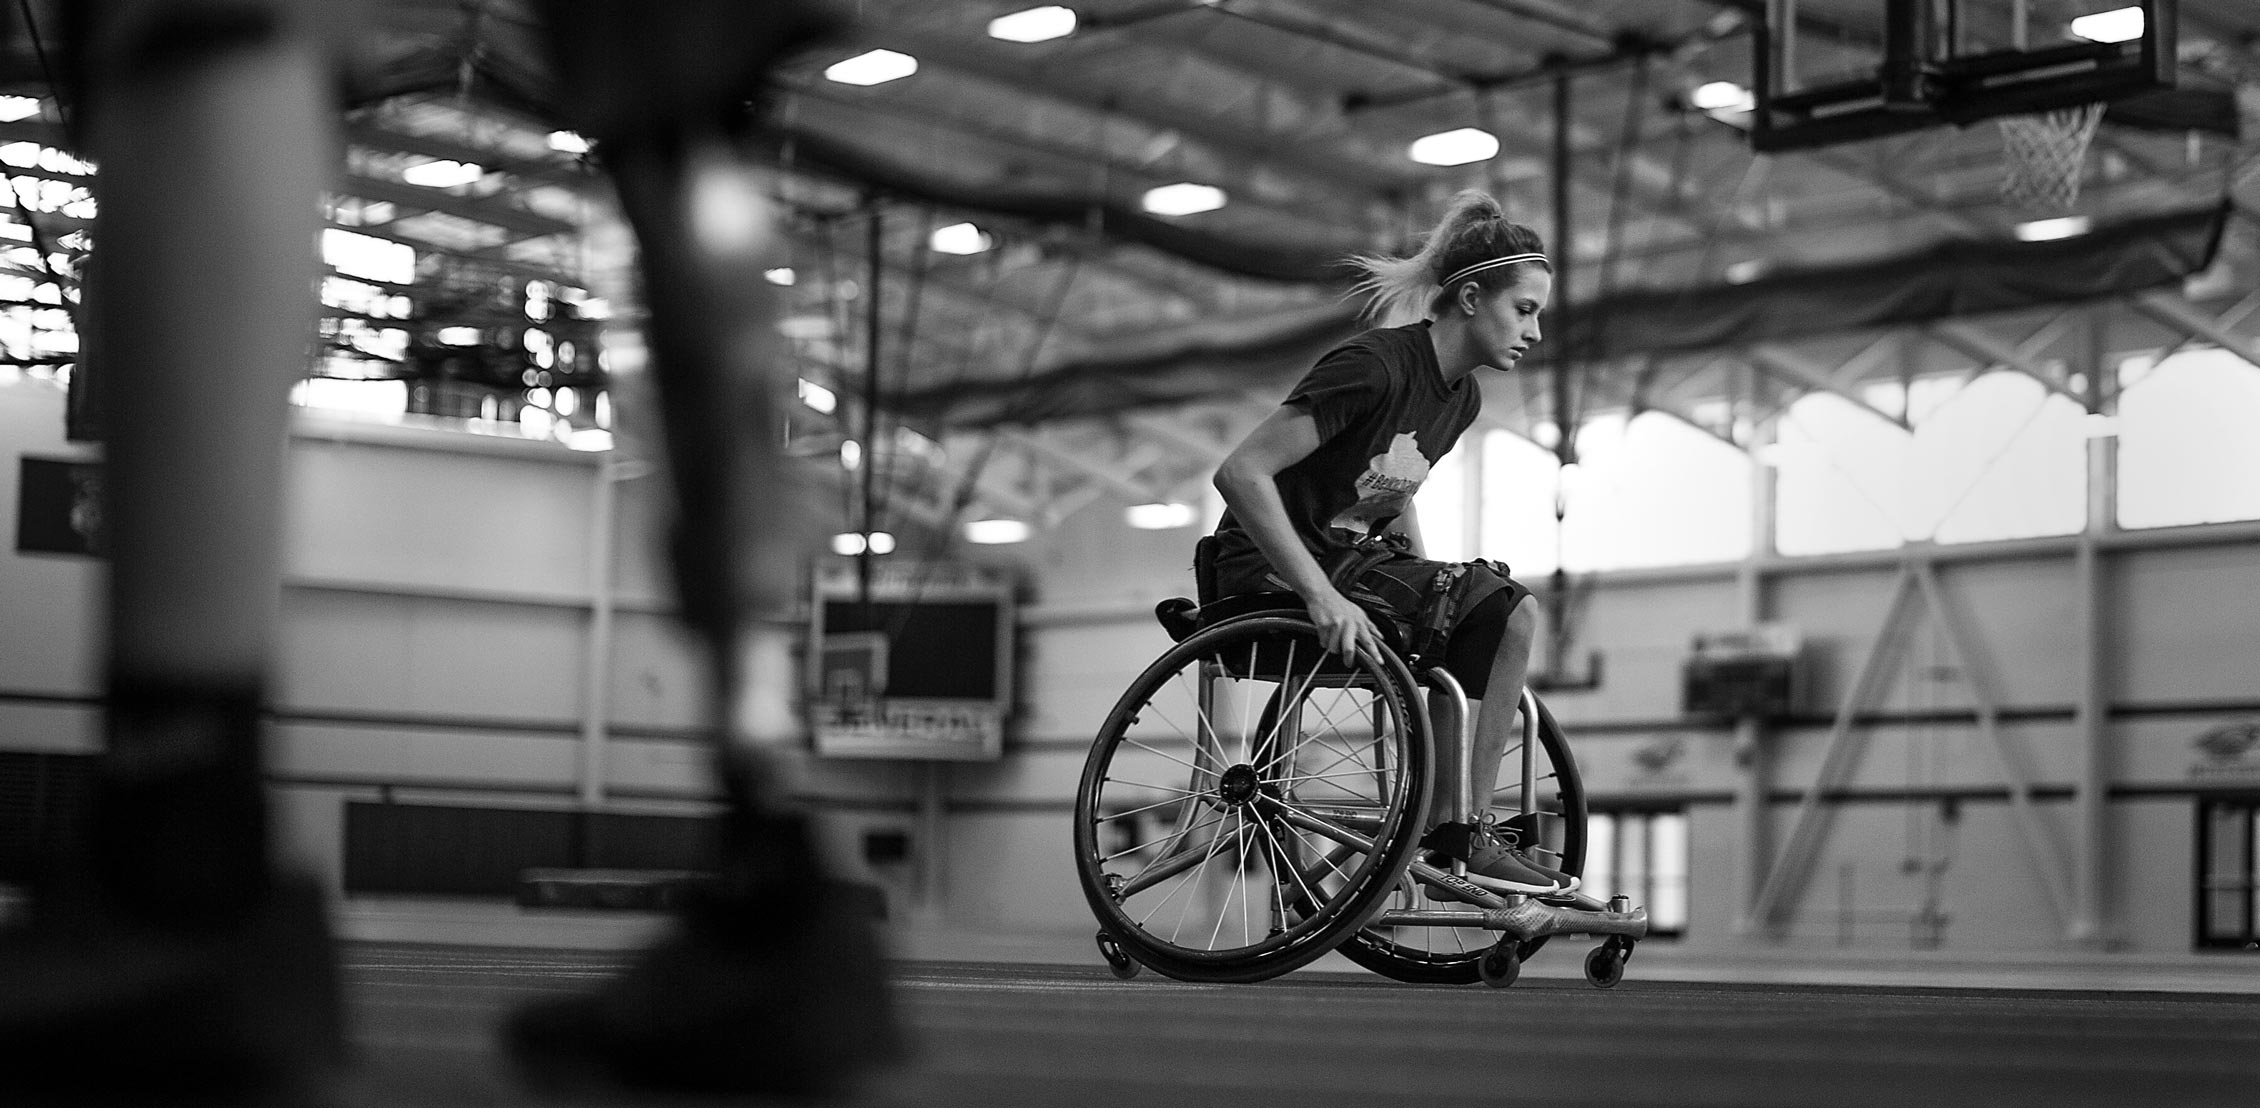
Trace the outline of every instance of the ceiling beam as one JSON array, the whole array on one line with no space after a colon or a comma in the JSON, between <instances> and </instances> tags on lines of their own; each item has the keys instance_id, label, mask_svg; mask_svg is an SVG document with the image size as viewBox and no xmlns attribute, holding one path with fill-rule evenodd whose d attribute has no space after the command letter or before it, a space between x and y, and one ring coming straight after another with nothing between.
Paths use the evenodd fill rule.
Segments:
<instances>
[{"instance_id":1,"label":"ceiling beam","mask_svg":"<svg viewBox=\"0 0 2260 1108\"><path fill-rule=\"evenodd\" d=\"M2172 329L2214 344L2256 366L2260 366L2260 341L2233 331L2179 295L2166 292L2151 292L2135 296L2128 301L2136 311Z\"/></svg>"},{"instance_id":2,"label":"ceiling beam","mask_svg":"<svg viewBox=\"0 0 2260 1108\"><path fill-rule=\"evenodd\" d=\"M1010 95L1024 97L1032 94L1097 115L1135 121L1163 134L1174 133L1204 144L1203 156L1227 164L1263 164L1289 168L1310 179L1336 182L1342 188L1380 194L1402 186L1402 174L1378 169L1356 158L1342 158L1337 144L1310 143L1307 131L1299 134L1251 127L1184 100L1127 98L1118 90L1064 77L1061 66L1029 63L915 27L889 27L886 43L942 68L1000 86ZM1327 118L1338 114L1323 104L1304 104L1307 118ZM1149 74L1148 90L1170 87L1169 74ZM888 96L886 85L873 91Z\"/></svg>"},{"instance_id":3,"label":"ceiling beam","mask_svg":"<svg viewBox=\"0 0 2260 1108\"><path fill-rule=\"evenodd\" d=\"M336 191L364 199L382 201L406 208L437 212L490 226L521 239L576 235L582 230L577 224L513 207L498 198L469 196L356 174L343 174Z\"/></svg>"}]
</instances>

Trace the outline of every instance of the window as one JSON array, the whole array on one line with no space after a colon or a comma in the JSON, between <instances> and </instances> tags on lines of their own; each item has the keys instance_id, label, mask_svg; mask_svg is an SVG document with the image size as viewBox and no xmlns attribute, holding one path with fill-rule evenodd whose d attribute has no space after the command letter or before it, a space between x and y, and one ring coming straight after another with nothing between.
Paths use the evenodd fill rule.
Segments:
<instances>
[{"instance_id":1,"label":"window","mask_svg":"<svg viewBox=\"0 0 2260 1108\"><path fill-rule=\"evenodd\" d=\"M2260 482L2239 475L2260 474L2260 440L2251 430L2260 420L2260 369L2223 350L2201 350L2175 355L2152 367L2146 359L2131 359L2120 367L2121 392L2117 408L2119 525L2140 528L2260 519Z\"/></svg>"},{"instance_id":2,"label":"window","mask_svg":"<svg viewBox=\"0 0 2260 1108\"><path fill-rule=\"evenodd\" d=\"M2260 949L2260 879L2256 879L2256 856L2260 856L2260 796L2205 800L2199 804L2198 819L2196 945L2200 948Z\"/></svg>"},{"instance_id":3,"label":"window","mask_svg":"<svg viewBox=\"0 0 2260 1108\"><path fill-rule=\"evenodd\" d=\"M1481 467L1482 517L1477 526L1481 556L1505 561L1525 580L1551 572L1559 563L1572 572L1723 562L1741 559L1749 550L1752 487L1749 457L1740 450L1664 413L1650 412L1632 419L1620 412L1598 416L1582 425L1577 442L1579 464L1569 472L1566 491L1567 516L1557 528L1554 503L1563 474L1551 450L1499 430L1486 436Z\"/></svg>"},{"instance_id":4,"label":"window","mask_svg":"<svg viewBox=\"0 0 2260 1108\"><path fill-rule=\"evenodd\" d=\"M1873 412L1834 394L1812 393L1792 403L1780 424L1779 444L1768 455L1778 469L1777 547L1787 555L1893 548L1907 541L1969 542L2076 533L2086 522L2086 419L2081 406L2023 374L2002 371L1967 380L1945 376L1870 385L1860 393ZM1911 435L1877 414L1906 412L1915 429Z\"/></svg>"},{"instance_id":5,"label":"window","mask_svg":"<svg viewBox=\"0 0 2260 1108\"><path fill-rule=\"evenodd\" d=\"M1604 900L1619 893L1649 911L1650 938L1673 938L1683 936L1689 918L1689 821L1684 809L1591 810L1588 817L1587 855L1581 891Z\"/></svg>"}]
</instances>

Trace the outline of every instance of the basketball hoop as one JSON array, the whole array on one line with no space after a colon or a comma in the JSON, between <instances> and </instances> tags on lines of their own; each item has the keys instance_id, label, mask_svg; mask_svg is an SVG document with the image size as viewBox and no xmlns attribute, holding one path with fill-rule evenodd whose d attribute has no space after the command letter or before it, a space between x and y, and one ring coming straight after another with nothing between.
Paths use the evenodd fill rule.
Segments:
<instances>
[{"instance_id":1,"label":"basketball hoop","mask_svg":"<svg viewBox=\"0 0 2260 1108\"><path fill-rule=\"evenodd\" d=\"M1998 117L1997 121L2003 138L2005 169L2000 191L2004 201L2028 208L2069 211L2078 197L2085 155L2106 106L2098 102L2042 113Z\"/></svg>"}]
</instances>

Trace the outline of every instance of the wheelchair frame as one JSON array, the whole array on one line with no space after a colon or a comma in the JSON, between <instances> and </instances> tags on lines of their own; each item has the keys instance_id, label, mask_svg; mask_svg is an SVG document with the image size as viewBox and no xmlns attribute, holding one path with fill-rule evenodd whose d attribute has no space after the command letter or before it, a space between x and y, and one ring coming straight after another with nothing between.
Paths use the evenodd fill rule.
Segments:
<instances>
[{"instance_id":1,"label":"wheelchair frame","mask_svg":"<svg viewBox=\"0 0 2260 1108\"><path fill-rule=\"evenodd\" d=\"M1460 781L1472 781L1469 699L1451 673L1433 666L1414 677L1414 663L1390 646L1345 663L1319 652L1294 695L1286 700L1297 635L1316 643L1315 632L1294 594L1256 594L1202 607L1180 597L1157 605L1156 615L1176 642L1124 693L1095 742L1077 793L1077 872L1099 923L1097 946L1115 974L1127 980L1148 965L1169 976L1206 981L1255 981L1290 971L1379 928L1467 928L1498 937L1472 958L1402 963L1386 952L1395 942L1359 943L1343 953L1378 973L1413 981L1482 981L1501 988L1517 979L1522 961L1555 935L1604 938L1585 958L1585 976L1595 987L1613 987L1647 925L1647 913L1620 895L1605 903L1579 892L1544 897L1496 892L1466 881L1462 863L1443 870L1418 859L1416 822L1427 806L1436 735L1426 700L1431 691L1454 703L1462 731ZM1176 825L1162 841L1181 850L1126 881L1106 872L1099 838L1101 793L1125 744L1162 753L1129 737L1168 673L1189 665L1198 672L1192 761L1168 758L1191 772L1177 799L1147 806L1177 805ZM1369 690L1376 719L1374 748L1381 751L1383 708L1405 725L1399 766L1377 753L1370 776L1392 780L1389 804L1377 797L1362 809L1297 806L1277 786L1256 784L1262 772L1283 758L1279 736L1302 734L1301 715L1313 687ZM1224 820L1237 811L1233 845L1235 879L1246 879L1251 844L1270 873L1269 931L1261 942L1248 935L1247 955L1183 948L1149 935L1121 910L1131 895L1216 859L1226 836ZM1263 746L1247 735L1247 760L1224 766L1224 742L1213 733L1218 680L1267 680L1262 654L1285 643L1288 663L1258 722ZM1521 692L1520 817L1533 830L1538 812L1538 756L1543 748L1567 786L1583 797L1567 742L1534 692ZM1424 890L1441 890L1452 903L1427 907L1385 906L1393 892L1412 898ZM1335 845L1313 866L1285 844L1307 835ZM1195 820L1219 812L1201 858ZM1221 654L1244 643L1249 654L1239 673ZM1329 869L1345 887L1319 904ZM1368 836L1346 824L1361 810L1374 827ZM1242 891L1243 928L1252 914L1253 886ZM1361 859L1353 873L1341 868L1352 856ZM1470 796L1463 812L1481 809ZM1291 768L1274 775L1294 781ZM1291 729L1281 715L1296 712Z\"/></svg>"}]
</instances>

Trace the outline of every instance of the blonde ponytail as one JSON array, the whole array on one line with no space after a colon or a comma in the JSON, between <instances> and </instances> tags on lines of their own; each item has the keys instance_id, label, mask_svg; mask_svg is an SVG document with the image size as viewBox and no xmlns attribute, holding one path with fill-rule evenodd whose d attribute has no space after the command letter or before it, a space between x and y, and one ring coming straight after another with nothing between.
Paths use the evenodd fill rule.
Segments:
<instances>
[{"instance_id":1,"label":"blonde ponytail","mask_svg":"<svg viewBox=\"0 0 2260 1108\"><path fill-rule=\"evenodd\" d=\"M1488 291L1513 286L1525 264L1551 268L1543 258L1543 242L1532 229L1510 222L1496 199L1479 190L1465 190L1455 195L1435 228L1426 237L1419 251L1405 259L1376 254L1354 255L1348 261L1364 273L1350 294L1367 298L1366 317L1376 325L1389 326L1410 322L1437 310L1448 291L1441 285L1444 278L1487 261L1518 255L1534 255L1527 261L1487 269L1465 278Z\"/></svg>"}]
</instances>

